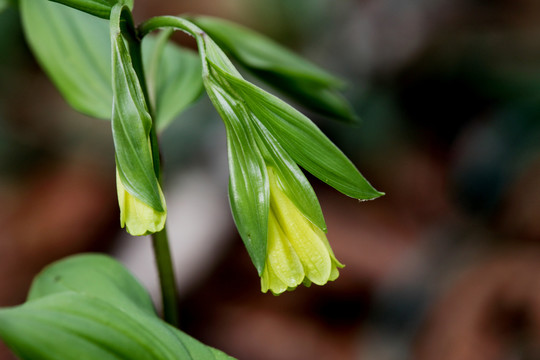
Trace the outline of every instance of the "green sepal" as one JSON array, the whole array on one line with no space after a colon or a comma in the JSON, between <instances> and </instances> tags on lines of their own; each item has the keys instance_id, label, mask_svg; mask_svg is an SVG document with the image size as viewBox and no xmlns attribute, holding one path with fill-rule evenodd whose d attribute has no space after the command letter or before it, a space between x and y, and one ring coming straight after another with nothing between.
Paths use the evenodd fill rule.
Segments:
<instances>
[{"instance_id":1,"label":"green sepal","mask_svg":"<svg viewBox=\"0 0 540 360\"><path fill-rule=\"evenodd\" d=\"M202 29L224 50L233 58L255 75L278 90L288 95L299 103L324 115L347 121L353 121L357 119L351 106L339 92L344 85L343 81L268 38L252 30L225 20L211 17L200 16L189 19Z\"/></svg>"},{"instance_id":2,"label":"green sepal","mask_svg":"<svg viewBox=\"0 0 540 360\"><path fill-rule=\"evenodd\" d=\"M122 4L129 7L131 10L133 7L133 0L69 0L50 0L73 8L97 17L105 19L109 19L112 7L117 4Z\"/></svg>"},{"instance_id":3,"label":"green sepal","mask_svg":"<svg viewBox=\"0 0 540 360\"><path fill-rule=\"evenodd\" d=\"M153 151L150 139L150 134L152 130L152 120L146 103L145 96L135 70L120 29L120 18L124 7L117 5L112 9L110 22L112 53L113 96L112 129L115 148L118 173L124 187L129 193L158 211L164 211L165 207L162 202L159 190L159 184L154 167Z\"/></svg>"},{"instance_id":4,"label":"green sepal","mask_svg":"<svg viewBox=\"0 0 540 360\"><path fill-rule=\"evenodd\" d=\"M169 41L170 31L163 31L158 37L147 36L143 39L142 48L146 79L155 115L156 126L158 131L162 130L169 125L174 118L200 97L203 89L201 74L201 64L198 55L194 52L176 45Z\"/></svg>"},{"instance_id":5,"label":"green sepal","mask_svg":"<svg viewBox=\"0 0 540 360\"><path fill-rule=\"evenodd\" d=\"M371 185L361 174L347 157L325 136L311 120L281 100L239 77L230 74L214 64L210 63L215 72L226 80L255 116L273 135L295 162L312 174L344 194L354 198L365 200L376 198L384 194L374 189Z\"/></svg>"},{"instance_id":6,"label":"green sepal","mask_svg":"<svg viewBox=\"0 0 540 360\"><path fill-rule=\"evenodd\" d=\"M40 64L69 104L78 111L90 116L103 119L111 119L112 101L109 28L108 22L74 9L46 0L20 0L20 9L24 31L29 45Z\"/></svg>"},{"instance_id":7,"label":"green sepal","mask_svg":"<svg viewBox=\"0 0 540 360\"><path fill-rule=\"evenodd\" d=\"M223 360L232 358L222 352L203 344L159 319L152 310L148 295L124 267L112 259L96 255L81 255L61 261L51 266L39 275L32 286L30 299L23 305L11 308L0 309L0 338L21 360L53 360L57 359L70 360L120 360L124 359L143 360L171 360L175 359L198 360ZM106 271L99 271L103 265Z\"/></svg>"}]
</instances>

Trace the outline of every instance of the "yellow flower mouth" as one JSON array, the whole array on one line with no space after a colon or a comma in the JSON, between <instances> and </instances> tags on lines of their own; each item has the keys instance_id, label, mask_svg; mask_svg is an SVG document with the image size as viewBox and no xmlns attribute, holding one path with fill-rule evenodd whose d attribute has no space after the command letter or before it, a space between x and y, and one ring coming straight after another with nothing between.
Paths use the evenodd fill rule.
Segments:
<instances>
[{"instance_id":1,"label":"yellow flower mouth","mask_svg":"<svg viewBox=\"0 0 540 360\"><path fill-rule=\"evenodd\" d=\"M267 254L265 266L261 279L261 287L263 292L271 291L275 294L279 294L287 290L292 290L302 283L308 286L312 283L323 285L329 281L335 280L339 275L338 268L344 267L335 257L324 232L308 220L281 189L275 170L269 167L268 172L270 187L270 207L268 223L268 231Z\"/></svg>"},{"instance_id":2,"label":"yellow flower mouth","mask_svg":"<svg viewBox=\"0 0 540 360\"><path fill-rule=\"evenodd\" d=\"M129 193L122 184L120 177L117 170L117 192L120 210L120 217L121 227L125 227L128 233L135 236L146 235L161 231L164 227L167 215L166 207L162 212L158 211ZM163 206L165 206L165 200L160 188L159 190Z\"/></svg>"}]
</instances>

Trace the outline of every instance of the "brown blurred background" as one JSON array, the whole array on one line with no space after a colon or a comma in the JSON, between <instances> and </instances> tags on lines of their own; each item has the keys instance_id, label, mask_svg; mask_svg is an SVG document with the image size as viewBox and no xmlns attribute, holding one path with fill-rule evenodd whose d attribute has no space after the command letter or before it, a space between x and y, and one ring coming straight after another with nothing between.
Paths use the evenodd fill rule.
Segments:
<instances>
[{"instance_id":1,"label":"brown blurred background","mask_svg":"<svg viewBox=\"0 0 540 360\"><path fill-rule=\"evenodd\" d=\"M300 288L277 297L259 292L259 280L235 230L227 203L227 169L224 127L205 97L180 117L162 136L171 232L180 288L181 327L188 333L241 359L264 360L342 359L393 360L540 360L540 15L540 2L533 0L306 0L151 1L136 0L136 18L187 12L220 16L254 27L350 82L346 94L363 120L356 127L309 115L344 151L374 185L388 195L364 204L348 198L310 177L320 199L329 229L328 237L339 260L346 264L338 280L323 287ZM39 68L25 44L16 8L0 12L0 265L0 307L23 303L32 278L48 263L73 253L92 251L109 252L128 265L156 297L156 287L148 238L128 238L118 227L118 211L115 198L113 149L108 122L87 118L71 110ZM5 349L0 349L0 360L13 359ZM183 36L176 39L192 46Z\"/></svg>"}]
</instances>

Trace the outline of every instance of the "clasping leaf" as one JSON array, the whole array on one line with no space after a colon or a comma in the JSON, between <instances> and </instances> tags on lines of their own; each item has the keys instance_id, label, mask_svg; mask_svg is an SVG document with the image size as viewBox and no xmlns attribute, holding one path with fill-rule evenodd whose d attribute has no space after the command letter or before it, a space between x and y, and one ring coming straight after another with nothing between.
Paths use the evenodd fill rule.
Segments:
<instances>
[{"instance_id":1,"label":"clasping leaf","mask_svg":"<svg viewBox=\"0 0 540 360\"><path fill-rule=\"evenodd\" d=\"M119 186L122 191L119 197L120 202L122 223L127 225L127 229L134 235L142 235L159 231L163 228L166 211L165 201L161 191L155 164L160 159L154 159L155 153L151 139L151 134L153 130L152 119L146 101L145 95L134 67L123 36L120 30L120 21L124 7L117 4L113 9L111 15L112 74L113 78L113 94L112 129L115 148ZM136 223L136 230L128 225ZM131 201L130 196L136 198ZM144 210L144 206L150 207Z\"/></svg>"}]
</instances>

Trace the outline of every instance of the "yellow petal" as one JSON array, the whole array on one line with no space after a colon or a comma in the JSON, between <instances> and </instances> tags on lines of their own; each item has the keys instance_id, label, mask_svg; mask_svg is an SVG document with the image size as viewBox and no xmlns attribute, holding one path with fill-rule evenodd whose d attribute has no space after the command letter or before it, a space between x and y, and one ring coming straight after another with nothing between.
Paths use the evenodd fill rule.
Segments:
<instances>
[{"instance_id":1,"label":"yellow petal","mask_svg":"<svg viewBox=\"0 0 540 360\"><path fill-rule=\"evenodd\" d=\"M117 191L120 210L120 216L121 226L125 227L129 234L136 236L145 235L161 231L165 224L167 214L164 196L163 195L160 188L159 190L162 202L165 209L163 212L157 211L153 208L132 195L125 189L117 172Z\"/></svg>"},{"instance_id":2,"label":"yellow petal","mask_svg":"<svg viewBox=\"0 0 540 360\"><path fill-rule=\"evenodd\" d=\"M296 287L301 283L305 276L302 264L294 249L289 242L279 225L272 211L269 212L269 227L267 249L268 253L267 260L267 264L272 270L275 275L288 287Z\"/></svg>"},{"instance_id":3,"label":"yellow petal","mask_svg":"<svg viewBox=\"0 0 540 360\"><path fill-rule=\"evenodd\" d=\"M261 278L261 289L265 294L269 290L275 295L279 295L288 289L287 285L282 282L275 274L272 270L272 268L267 264L264 269Z\"/></svg>"},{"instance_id":4,"label":"yellow petal","mask_svg":"<svg viewBox=\"0 0 540 360\"><path fill-rule=\"evenodd\" d=\"M294 204L281 189L277 182L277 178L273 169L269 168L270 192L270 204L271 210L275 215L276 219L297 255L304 268L305 276L315 284L322 285L328 281L332 271L332 263L330 254L325 244L326 238L322 231L316 232L318 228L311 223L298 209Z\"/></svg>"},{"instance_id":5,"label":"yellow petal","mask_svg":"<svg viewBox=\"0 0 540 360\"><path fill-rule=\"evenodd\" d=\"M338 278L339 274L338 268L343 268L346 266L344 265L338 261L333 252L327 239L326 240L326 235L319 229L314 230L320 232L320 237L323 237L325 241L324 240L324 245L325 245L329 253L331 258L332 266L331 273L328 280L331 281L335 280Z\"/></svg>"}]
</instances>

